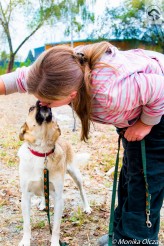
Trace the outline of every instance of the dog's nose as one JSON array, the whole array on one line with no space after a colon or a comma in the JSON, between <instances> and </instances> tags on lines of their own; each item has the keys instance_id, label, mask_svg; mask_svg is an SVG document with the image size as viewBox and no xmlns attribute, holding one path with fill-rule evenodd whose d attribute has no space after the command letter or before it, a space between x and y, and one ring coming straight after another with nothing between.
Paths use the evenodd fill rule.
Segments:
<instances>
[{"instance_id":1,"label":"dog's nose","mask_svg":"<svg viewBox=\"0 0 164 246\"><path fill-rule=\"evenodd\" d=\"M44 120L45 121L46 121L48 117L49 117L51 113L51 109L45 106L41 106L40 109L40 113Z\"/></svg>"},{"instance_id":2,"label":"dog's nose","mask_svg":"<svg viewBox=\"0 0 164 246\"><path fill-rule=\"evenodd\" d=\"M36 117L35 117L38 124L40 125L44 122L48 123L52 121L52 113L51 108L50 108L46 106L40 106L39 104L39 100L37 103L37 108Z\"/></svg>"},{"instance_id":3,"label":"dog's nose","mask_svg":"<svg viewBox=\"0 0 164 246\"><path fill-rule=\"evenodd\" d=\"M45 107L41 107L40 112L40 113L44 120L46 120L46 119L49 115L50 114L50 110L47 110L49 109Z\"/></svg>"}]
</instances>

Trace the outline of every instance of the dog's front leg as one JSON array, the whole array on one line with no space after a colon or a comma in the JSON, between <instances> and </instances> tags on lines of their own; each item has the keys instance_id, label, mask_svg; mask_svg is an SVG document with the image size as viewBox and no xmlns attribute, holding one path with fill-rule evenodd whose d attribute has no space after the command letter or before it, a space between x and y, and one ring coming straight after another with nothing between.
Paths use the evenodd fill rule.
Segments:
<instances>
[{"instance_id":1,"label":"dog's front leg","mask_svg":"<svg viewBox=\"0 0 164 246\"><path fill-rule=\"evenodd\" d=\"M51 246L59 246L60 232L60 227L63 210L64 205L63 196L63 192L64 178L59 172L57 176L56 174L54 180L53 184L55 188L54 201L54 221L52 235L51 242Z\"/></svg>"},{"instance_id":2,"label":"dog's front leg","mask_svg":"<svg viewBox=\"0 0 164 246\"><path fill-rule=\"evenodd\" d=\"M31 233L30 218L30 211L31 197L30 193L26 191L23 191L22 193L21 204L23 219L23 237L20 243L19 242L19 246L30 246Z\"/></svg>"}]
</instances>

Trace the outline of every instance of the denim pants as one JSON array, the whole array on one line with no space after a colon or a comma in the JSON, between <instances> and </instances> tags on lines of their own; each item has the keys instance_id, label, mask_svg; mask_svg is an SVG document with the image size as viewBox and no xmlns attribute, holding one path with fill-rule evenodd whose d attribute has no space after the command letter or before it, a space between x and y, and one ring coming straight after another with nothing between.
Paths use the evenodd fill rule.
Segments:
<instances>
[{"instance_id":1,"label":"denim pants","mask_svg":"<svg viewBox=\"0 0 164 246\"><path fill-rule=\"evenodd\" d=\"M163 116L160 123L154 126L149 134L145 138L147 168L147 176L149 188L149 193L151 194L150 213L150 220L152 224L152 228L148 228L146 224L146 214L145 210L146 206L145 191L145 183L143 173L141 154L141 141L129 142L124 138L122 139L124 151L123 164L119 178L118 193L118 205L115 210L114 233L114 239L117 245L158 245L158 237L160 222L160 210L162 206L164 195L164 116ZM122 129L117 129L118 133Z\"/></svg>"}]
</instances>

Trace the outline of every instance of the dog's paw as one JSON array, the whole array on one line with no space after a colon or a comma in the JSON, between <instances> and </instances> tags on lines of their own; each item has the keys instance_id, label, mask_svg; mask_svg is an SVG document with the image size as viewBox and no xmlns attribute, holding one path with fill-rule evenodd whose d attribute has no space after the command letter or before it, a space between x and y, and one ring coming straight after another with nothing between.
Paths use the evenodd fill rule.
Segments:
<instances>
[{"instance_id":1,"label":"dog's paw","mask_svg":"<svg viewBox=\"0 0 164 246\"><path fill-rule=\"evenodd\" d=\"M89 214L91 214L92 210L90 207L86 207L84 210L84 213Z\"/></svg>"},{"instance_id":2,"label":"dog's paw","mask_svg":"<svg viewBox=\"0 0 164 246\"><path fill-rule=\"evenodd\" d=\"M29 240L27 239L22 239L20 243L19 242L18 246L30 246L30 238Z\"/></svg>"}]
</instances>

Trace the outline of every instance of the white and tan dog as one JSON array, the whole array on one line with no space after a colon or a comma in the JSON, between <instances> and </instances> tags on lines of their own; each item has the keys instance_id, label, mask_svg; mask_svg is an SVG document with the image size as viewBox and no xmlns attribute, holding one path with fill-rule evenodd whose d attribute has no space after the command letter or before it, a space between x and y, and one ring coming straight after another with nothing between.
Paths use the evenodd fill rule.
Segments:
<instances>
[{"instance_id":1,"label":"white and tan dog","mask_svg":"<svg viewBox=\"0 0 164 246\"><path fill-rule=\"evenodd\" d=\"M53 197L54 201L54 221L51 240L51 246L59 246L59 241L60 227L63 209L63 196L64 178L67 170L77 185L80 191L84 206L84 211L90 214L91 209L88 203L86 195L82 185L82 177L77 166L79 161L86 162L88 159L88 154L74 154L70 144L69 144L60 137L61 133L58 125L54 119L50 108L44 106L42 107L37 101L36 106L31 107L25 124L22 126L20 134L20 139L25 141L20 148L18 154L20 161L19 171L22 196L21 202L23 218L24 222L23 227L23 237L18 246L30 246L31 233L30 220L30 204L32 195L44 196L44 181L43 172L46 158L41 155L47 155L47 167L49 171L49 183L50 193ZM34 155L39 152L40 156Z\"/></svg>"}]
</instances>

